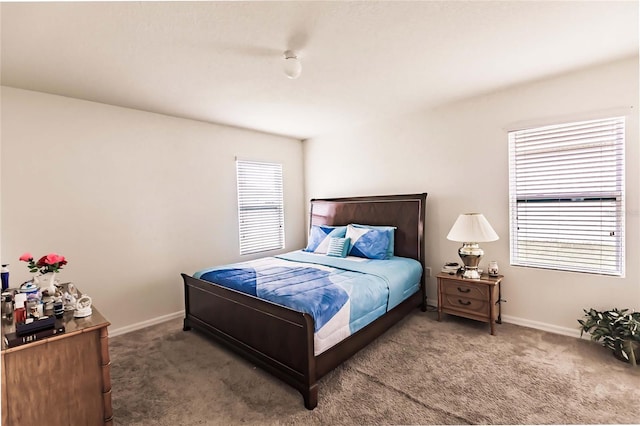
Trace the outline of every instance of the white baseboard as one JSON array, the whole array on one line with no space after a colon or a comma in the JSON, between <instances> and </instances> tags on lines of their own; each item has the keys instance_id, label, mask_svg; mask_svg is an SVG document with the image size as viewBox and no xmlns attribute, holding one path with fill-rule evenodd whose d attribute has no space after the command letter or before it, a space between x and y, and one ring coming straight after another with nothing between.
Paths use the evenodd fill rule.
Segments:
<instances>
[{"instance_id":1,"label":"white baseboard","mask_svg":"<svg viewBox=\"0 0 640 426\"><path fill-rule=\"evenodd\" d=\"M506 315L502 315L502 322L508 323L540 330L548 332L577 338L581 338L580 334L580 330L578 327L574 328L563 327L555 325L512 316ZM428 304L429 309L437 310L437 305Z\"/></svg>"},{"instance_id":2,"label":"white baseboard","mask_svg":"<svg viewBox=\"0 0 640 426\"><path fill-rule=\"evenodd\" d=\"M541 330L546 331L551 333L563 335L571 337L580 338L580 332L579 328L573 328L563 327L551 324L535 321L507 315L502 315L503 322L505 322L517 325Z\"/></svg>"},{"instance_id":3,"label":"white baseboard","mask_svg":"<svg viewBox=\"0 0 640 426\"><path fill-rule=\"evenodd\" d=\"M540 330L571 337L580 338L580 329L574 328L561 327L556 325L535 321L507 315L502 315L502 321L508 323ZM109 336L113 337L124 334L158 324L174 319L184 317L185 314L183 310L174 313L165 315L141 322L109 331ZM428 303L428 309L437 310L437 306Z\"/></svg>"},{"instance_id":4,"label":"white baseboard","mask_svg":"<svg viewBox=\"0 0 640 426\"><path fill-rule=\"evenodd\" d=\"M158 324L177 318L181 318L185 316L184 310L183 310L170 314L165 315L141 322L112 330L109 330L109 336L113 337L124 334Z\"/></svg>"}]
</instances>

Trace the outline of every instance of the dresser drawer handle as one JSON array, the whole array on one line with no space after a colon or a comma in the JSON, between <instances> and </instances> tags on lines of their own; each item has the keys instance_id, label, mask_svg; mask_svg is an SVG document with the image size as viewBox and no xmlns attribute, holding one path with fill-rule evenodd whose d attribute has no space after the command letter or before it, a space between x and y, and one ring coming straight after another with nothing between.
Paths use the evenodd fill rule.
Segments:
<instances>
[{"instance_id":1,"label":"dresser drawer handle","mask_svg":"<svg viewBox=\"0 0 640 426\"><path fill-rule=\"evenodd\" d=\"M465 302L460 299L458 299L459 304L466 306L470 305L471 303L471 301L467 301Z\"/></svg>"},{"instance_id":2,"label":"dresser drawer handle","mask_svg":"<svg viewBox=\"0 0 640 426\"><path fill-rule=\"evenodd\" d=\"M462 289L464 288L457 287L457 290L462 293L468 293L472 290L470 288Z\"/></svg>"}]
</instances>

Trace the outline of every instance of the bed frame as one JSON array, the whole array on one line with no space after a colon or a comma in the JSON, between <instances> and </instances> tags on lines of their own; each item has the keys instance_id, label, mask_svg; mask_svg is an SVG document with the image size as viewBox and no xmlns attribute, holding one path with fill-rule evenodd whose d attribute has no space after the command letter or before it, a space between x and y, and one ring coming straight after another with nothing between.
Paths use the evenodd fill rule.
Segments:
<instances>
[{"instance_id":1,"label":"bed frame","mask_svg":"<svg viewBox=\"0 0 640 426\"><path fill-rule=\"evenodd\" d=\"M318 401L318 380L368 344L417 307L426 310L426 292L424 274L421 279L421 289L396 307L346 339L318 355L314 356L314 324L311 316L240 292L182 274L184 281L185 309L184 330L196 329L235 351L248 360L301 391L306 409L315 409ZM427 193L421 194L323 199L311 199L310 225L345 225L351 223L396 226L395 239L395 255L416 259L424 266L424 222Z\"/></svg>"}]
</instances>

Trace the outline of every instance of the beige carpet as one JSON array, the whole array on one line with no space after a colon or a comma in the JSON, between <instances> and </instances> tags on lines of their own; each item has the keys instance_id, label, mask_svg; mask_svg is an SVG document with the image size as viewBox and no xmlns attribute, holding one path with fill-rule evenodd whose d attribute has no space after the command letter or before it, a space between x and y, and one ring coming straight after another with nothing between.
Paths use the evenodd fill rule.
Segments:
<instances>
[{"instance_id":1,"label":"beige carpet","mask_svg":"<svg viewBox=\"0 0 640 426\"><path fill-rule=\"evenodd\" d=\"M110 339L114 416L116 425L309 424L640 424L640 370L615 359L608 350L594 343L508 324L497 325L497 335L489 336L488 325L451 316L437 323L435 314L417 311L320 381L318 408L307 411L298 392L194 331L182 332L182 320L176 320Z\"/></svg>"}]
</instances>

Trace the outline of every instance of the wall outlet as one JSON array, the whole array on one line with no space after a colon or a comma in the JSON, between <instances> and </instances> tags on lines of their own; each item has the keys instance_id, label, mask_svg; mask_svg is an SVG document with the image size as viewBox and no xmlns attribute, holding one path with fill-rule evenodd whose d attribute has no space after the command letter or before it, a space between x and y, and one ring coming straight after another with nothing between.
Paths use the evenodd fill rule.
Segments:
<instances>
[{"instance_id":1,"label":"wall outlet","mask_svg":"<svg viewBox=\"0 0 640 426\"><path fill-rule=\"evenodd\" d=\"M432 276L432 272L431 267L425 267L425 275L426 277L430 277Z\"/></svg>"}]
</instances>

